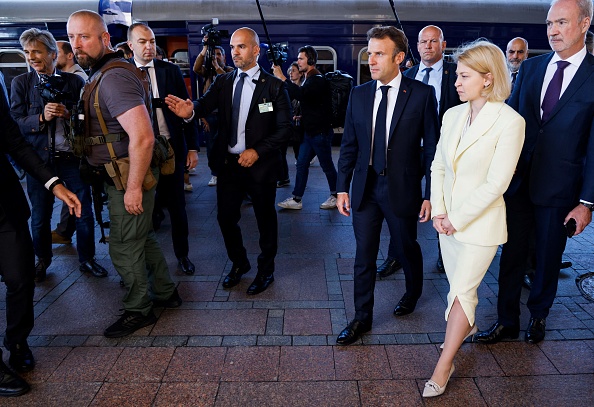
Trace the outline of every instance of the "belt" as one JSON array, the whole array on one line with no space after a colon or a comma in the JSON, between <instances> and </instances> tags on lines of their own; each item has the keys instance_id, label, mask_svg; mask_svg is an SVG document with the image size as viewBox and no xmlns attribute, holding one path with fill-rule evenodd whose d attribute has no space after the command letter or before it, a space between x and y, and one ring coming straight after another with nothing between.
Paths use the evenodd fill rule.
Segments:
<instances>
[{"instance_id":1,"label":"belt","mask_svg":"<svg viewBox=\"0 0 594 407\"><path fill-rule=\"evenodd\" d=\"M54 154L54 159L67 160L75 160L80 159L73 154L74 153L69 152L59 151L55 151Z\"/></svg>"}]
</instances>

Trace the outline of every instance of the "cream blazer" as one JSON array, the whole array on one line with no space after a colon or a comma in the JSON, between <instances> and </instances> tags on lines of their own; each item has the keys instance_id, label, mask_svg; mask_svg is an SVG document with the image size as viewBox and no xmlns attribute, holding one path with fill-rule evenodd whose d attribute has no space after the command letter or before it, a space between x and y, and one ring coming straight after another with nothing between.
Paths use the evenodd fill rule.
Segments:
<instances>
[{"instance_id":1,"label":"cream blazer","mask_svg":"<svg viewBox=\"0 0 594 407\"><path fill-rule=\"evenodd\" d=\"M510 183L518 161L525 137L525 120L511 108L502 102L487 102L462 137L462 133L470 113L470 104L466 103L452 108L445 113L441 130L441 136L431 168L431 194L432 216L447 214L452 224L457 230L453 235L458 241L483 246L491 246L505 243L507 239L506 214L503 195Z\"/></svg>"}]
</instances>

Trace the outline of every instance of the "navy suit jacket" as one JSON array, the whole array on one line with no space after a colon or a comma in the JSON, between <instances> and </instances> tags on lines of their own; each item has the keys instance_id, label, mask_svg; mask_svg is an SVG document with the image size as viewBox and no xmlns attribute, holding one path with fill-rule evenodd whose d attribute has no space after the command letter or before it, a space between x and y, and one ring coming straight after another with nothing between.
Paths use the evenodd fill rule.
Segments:
<instances>
[{"instance_id":1,"label":"navy suit jacket","mask_svg":"<svg viewBox=\"0 0 594 407\"><path fill-rule=\"evenodd\" d=\"M455 64L444 61L443 64L441 88L441 94L439 104L439 124L441 127L443 116L448 109L462 103L459 98L458 94L455 87L456 77L456 71L457 65ZM404 76L415 79L419 69L419 65L412 67L404 72Z\"/></svg>"},{"instance_id":2,"label":"navy suit jacket","mask_svg":"<svg viewBox=\"0 0 594 407\"><path fill-rule=\"evenodd\" d=\"M389 188L389 203L396 216L403 217L417 216L421 208L422 200L430 198L430 167L435 154L438 131L438 123L435 93L433 87L403 76L393 114L387 148L387 173ZM349 98L338 166L337 192L349 192L349 186L352 180L351 208L358 210L363 199L369 166L371 150L373 109L377 81L370 81L353 89ZM425 194L422 193L421 181L424 174L426 178ZM418 151L423 140L423 165Z\"/></svg>"},{"instance_id":3,"label":"navy suit jacket","mask_svg":"<svg viewBox=\"0 0 594 407\"><path fill-rule=\"evenodd\" d=\"M255 87L248 114L245 127L246 149L255 149L259 158L249 170L255 182L276 182L281 161L280 148L289 138L292 132L291 121L291 106L287 90L283 82L261 69L260 75ZM231 122L233 83L237 74L237 70L229 73L218 75L209 89L200 99L194 102L194 109L197 117L204 117L218 108L218 121L219 129L209 157L209 166L216 172L221 172L227 158ZM273 110L261 113L258 104L272 102Z\"/></svg>"},{"instance_id":4,"label":"navy suit jacket","mask_svg":"<svg viewBox=\"0 0 594 407\"><path fill-rule=\"evenodd\" d=\"M167 126L170 132L170 143L175 151L176 160L185 162L187 155L188 149L199 151L198 134L197 122L194 120L188 123L174 114L169 108L165 107L162 109ZM160 98L165 98L169 93L185 100L189 97L181 71L179 67L169 62L154 59L155 74Z\"/></svg>"},{"instance_id":5,"label":"navy suit jacket","mask_svg":"<svg viewBox=\"0 0 594 407\"><path fill-rule=\"evenodd\" d=\"M0 128L0 191L0 222L9 221L14 225L21 226L20 222L27 226L26 222L30 215L29 206L22 187L12 166L9 162L5 154L9 154L12 158L30 174L44 184L54 176L51 171L22 136L18 126L12 118L5 92L6 90L3 77L0 72Z\"/></svg>"},{"instance_id":6,"label":"navy suit jacket","mask_svg":"<svg viewBox=\"0 0 594 407\"><path fill-rule=\"evenodd\" d=\"M532 203L543 206L561 207L578 205L580 199L594 203L594 56L587 54L572 80L546 122L541 122L540 99L546 68L553 55L551 53L528 59L522 63L512 94L508 102L510 106L522 115L526 122L526 137L516 172L507 191L508 196L514 194L525 177L529 177L529 190Z\"/></svg>"},{"instance_id":7,"label":"navy suit jacket","mask_svg":"<svg viewBox=\"0 0 594 407\"><path fill-rule=\"evenodd\" d=\"M11 114L13 118L19 126L21 132L45 162L49 160L49 152L48 125L44 123L39 123L39 115L44 111L44 103L41 97L40 92L35 86L39 83L39 78L37 72L33 70L31 72L25 73L18 76L13 79L11 87ZM80 76L56 70L56 73L65 79L62 91L66 93L66 100L62 103L70 110L75 103L79 100L80 92L84 85L84 81Z\"/></svg>"}]
</instances>

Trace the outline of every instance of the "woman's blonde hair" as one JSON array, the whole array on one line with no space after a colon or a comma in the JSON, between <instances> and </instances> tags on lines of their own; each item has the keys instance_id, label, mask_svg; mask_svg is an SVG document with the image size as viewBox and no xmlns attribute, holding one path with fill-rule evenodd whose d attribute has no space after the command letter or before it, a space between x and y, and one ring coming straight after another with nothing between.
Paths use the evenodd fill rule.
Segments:
<instances>
[{"instance_id":1,"label":"woman's blonde hair","mask_svg":"<svg viewBox=\"0 0 594 407\"><path fill-rule=\"evenodd\" d=\"M483 89L481 95L485 97L491 102L502 102L509 98L511 91L511 79L507 68L505 55L501 49L492 43L484 39L478 39L476 41L463 45L457 49L454 55L454 61L463 63L471 69L484 75L490 73L492 77L491 83Z\"/></svg>"}]
</instances>

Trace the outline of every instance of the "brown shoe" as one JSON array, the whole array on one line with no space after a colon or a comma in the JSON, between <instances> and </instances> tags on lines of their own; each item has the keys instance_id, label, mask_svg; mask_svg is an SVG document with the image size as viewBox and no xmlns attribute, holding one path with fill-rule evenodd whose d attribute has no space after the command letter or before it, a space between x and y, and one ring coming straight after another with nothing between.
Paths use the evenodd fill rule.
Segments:
<instances>
[{"instance_id":1,"label":"brown shoe","mask_svg":"<svg viewBox=\"0 0 594 407\"><path fill-rule=\"evenodd\" d=\"M51 232L52 244L71 244L72 242L71 238L68 238L61 235L55 230L52 230Z\"/></svg>"}]
</instances>

